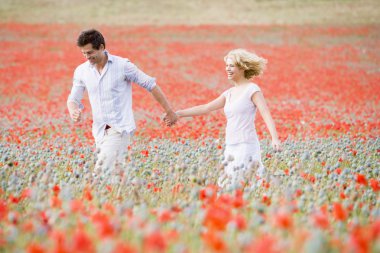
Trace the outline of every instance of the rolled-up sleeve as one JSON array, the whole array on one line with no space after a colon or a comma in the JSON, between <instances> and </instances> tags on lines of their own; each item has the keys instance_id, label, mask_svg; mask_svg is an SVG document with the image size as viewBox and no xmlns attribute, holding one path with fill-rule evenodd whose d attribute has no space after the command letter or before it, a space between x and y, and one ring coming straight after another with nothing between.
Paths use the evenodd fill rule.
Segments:
<instances>
[{"instance_id":1,"label":"rolled-up sleeve","mask_svg":"<svg viewBox=\"0 0 380 253\"><path fill-rule=\"evenodd\" d=\"M79 107L79 108L83 109L84 107L82 103L82 99L84 95L84 92L86 88L81 76L81 72L79 68L77 68L74 73L73 82L73 84L70 95L69 96L67 102L72 102L76 103Z\"/></svg>"},{"instance_id":2,"label":"rolled-up sleeve","mask_svg":"<svg viewBox=\"0 0 380 253\"><path fill-rule=\"evenodd\" d=\"M126 78L130 81L135 83L147 90L150 91L156 86L156 79L146 74L138 68L133 63L128 60L126 60L125 72Z\"/></svg>"}]
</instances>

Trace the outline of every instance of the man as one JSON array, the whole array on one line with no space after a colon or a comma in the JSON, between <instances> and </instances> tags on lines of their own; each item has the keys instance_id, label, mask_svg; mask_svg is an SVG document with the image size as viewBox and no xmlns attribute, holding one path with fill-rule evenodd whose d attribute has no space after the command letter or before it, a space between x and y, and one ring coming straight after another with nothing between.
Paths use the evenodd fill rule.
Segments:
<instances>
[{"instance_id":1,"label":"man","mask_svg":"<svg viewBox=\"0 0 380 253\"><path fill-rule=\"evenodd\" d=\"M73 86L67 102L68 109L71 119L75 122L79 122L81 118L81 114L83 107L81 102L85 90L87 90L92 109L93 121L92 132L96 142L96 146L99 151L98 158L95 167L96 172L103 171L107 169L113 170L117 164L122 164L125 160L125 156L130 140L131 135L136 128L132 110L132 82L137 84L149 91L167 113L165 117L169 122L168 126L174 124L177 120L177 116L171 108L164 94L156 83L154 78L149 76L140 70L131 62L128 59L112 55L104 49L106 46L104 38L99 31L92 29L81 32L77 40L77 44L87 61L77 67L74 73Z\"/></svg>"}]
</instances>

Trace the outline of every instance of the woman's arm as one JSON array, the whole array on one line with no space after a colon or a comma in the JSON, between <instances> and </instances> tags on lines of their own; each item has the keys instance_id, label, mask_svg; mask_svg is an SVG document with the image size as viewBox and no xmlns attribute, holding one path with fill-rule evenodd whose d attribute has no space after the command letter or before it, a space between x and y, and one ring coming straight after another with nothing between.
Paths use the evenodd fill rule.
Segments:
<instances>
[{"instance_id":1,"label":"woman's arm","mask_svg":"<svg viewBox=\"0 0 380 253\"><path fill-rule=\"evenodd\" d=\"M210 113L212 111L223 108L225 103L225 97L221 94L219 97L212 101L206 104L201 105L177 111L176 113L178 117L190 117L202 115Z\"/></svg>"},{"instance_id":2,"label":"woman's arm","mask_svg":"<svg viewBox=\"0 0 380 253\"><path fill-rule=\"evenodd\" d=\"M281 150L280 143L274 122L270 112L265 99L262 93L263 92L255 92L252 96L251 101L256 105L259 110L270 133L272 138L272 145L275 150Z\"/></svg>"}]
</instances>

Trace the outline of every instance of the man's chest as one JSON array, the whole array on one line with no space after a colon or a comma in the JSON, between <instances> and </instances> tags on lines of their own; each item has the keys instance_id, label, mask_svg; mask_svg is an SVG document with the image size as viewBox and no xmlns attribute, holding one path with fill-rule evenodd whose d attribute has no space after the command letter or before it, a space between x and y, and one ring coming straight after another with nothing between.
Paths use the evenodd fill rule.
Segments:
<instances>
[{"instance_id":1,"label":"man's chest","mask_svg":"<svg viewBox=\"0 0 380 253\"><path fill-rule=\"evenodd\" d=\"M89 93L98 92L105 92L110 91L108 92L117 91L122 91L125 86L129 84L125 76L121 72L117 72L108 70L107 72L100 74L96 70L94 71L88 71L84 77L83 80L87 89Z\"/></svg>"}]
</instances>

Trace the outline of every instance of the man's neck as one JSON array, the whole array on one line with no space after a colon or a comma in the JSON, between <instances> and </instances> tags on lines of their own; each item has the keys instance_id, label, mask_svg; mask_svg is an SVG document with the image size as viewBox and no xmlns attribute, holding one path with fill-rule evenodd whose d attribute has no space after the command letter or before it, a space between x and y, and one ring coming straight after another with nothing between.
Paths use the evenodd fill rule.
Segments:
<instances>
[{"instance_id":1,"label":"man's neck","mask_svg":"<svg viewBox=\"0 0 380 253\"><path fill-rule=\"evenodd\" d=\"M103 69L106 64L108 59L108 55L104 52L103 51L103 56L100 62L97 64L95 66L99 73L101 73Z\"/></svg>"}]
</instances>

